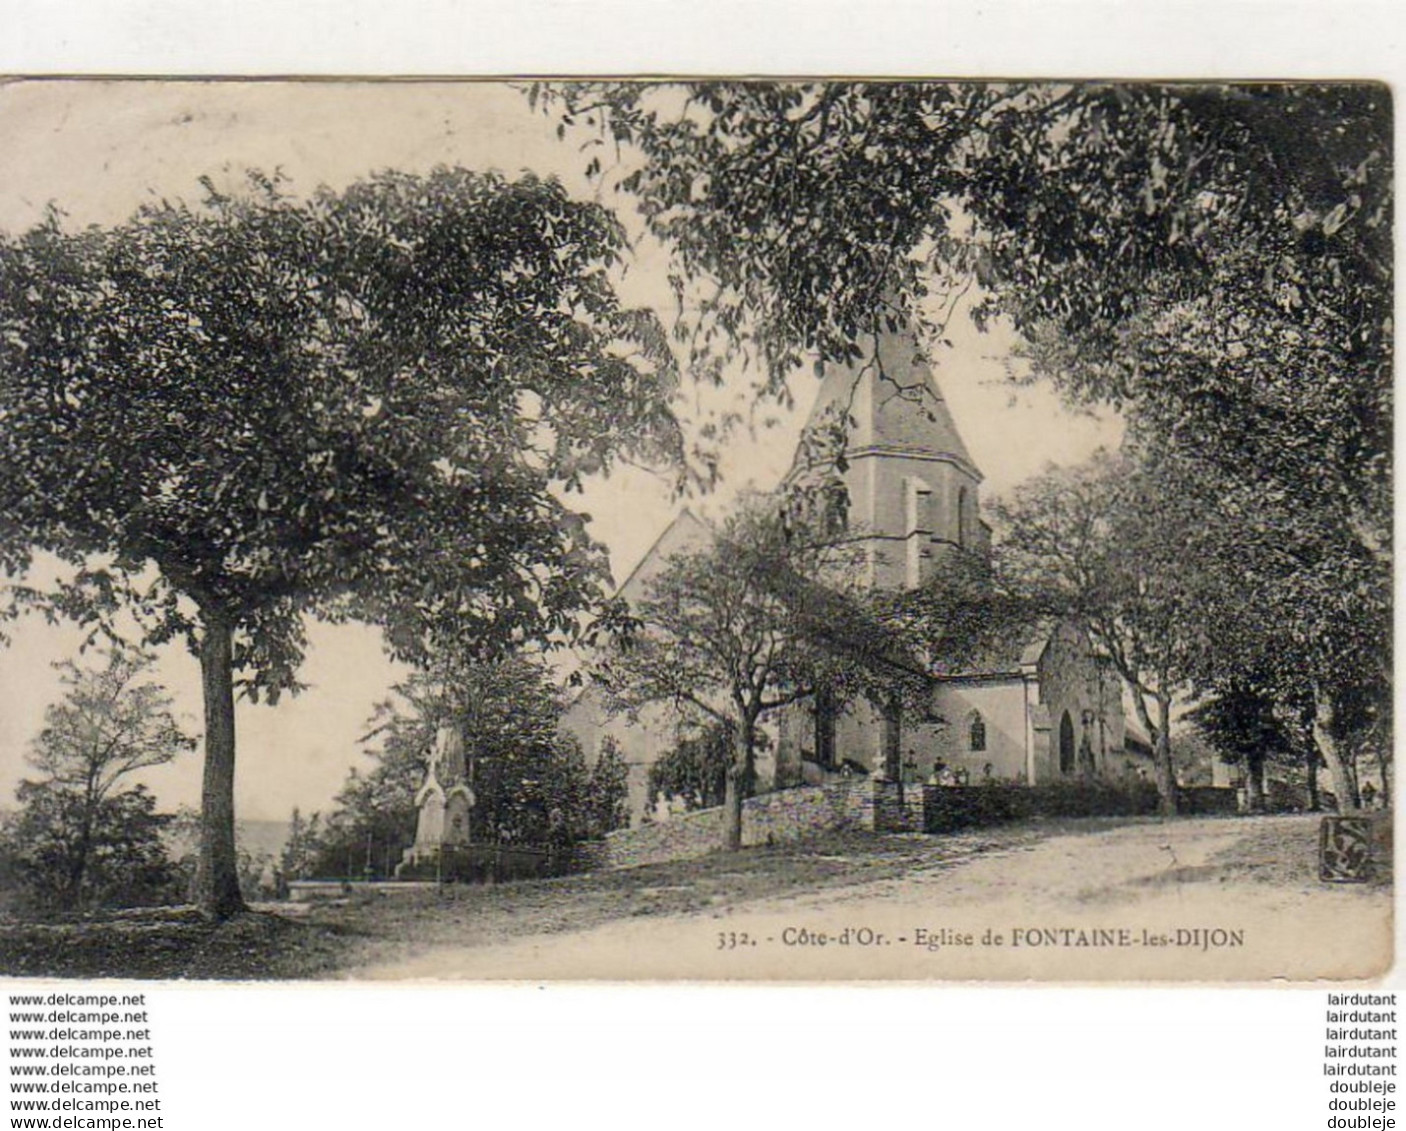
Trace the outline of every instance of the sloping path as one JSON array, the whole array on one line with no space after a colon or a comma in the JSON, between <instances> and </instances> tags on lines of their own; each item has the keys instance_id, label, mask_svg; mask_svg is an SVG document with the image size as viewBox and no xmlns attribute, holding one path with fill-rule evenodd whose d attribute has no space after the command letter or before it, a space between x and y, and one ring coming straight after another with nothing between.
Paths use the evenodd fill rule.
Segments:
<instances>
[{"instance_id":1,"label":"sloping path","mask_svg":"<svg viewBox=\"0 0 1406 1131\"><path fill-rule=\"evenodd\" d=\"M1391 891L1388 885L1322 885L1313 873L1316 817L1249 820L1201 819L1144 823L1016 843L987 852L945 859L935 837L931 858L897 876L713 907L706 911L610 921L592 928L477 945L439 944L343 972L356 979L767 979L969 979L1089 981L1159 979L1214 981L1371 977L1386 970L1391 955Z\"/></svg>"}]
</instances>

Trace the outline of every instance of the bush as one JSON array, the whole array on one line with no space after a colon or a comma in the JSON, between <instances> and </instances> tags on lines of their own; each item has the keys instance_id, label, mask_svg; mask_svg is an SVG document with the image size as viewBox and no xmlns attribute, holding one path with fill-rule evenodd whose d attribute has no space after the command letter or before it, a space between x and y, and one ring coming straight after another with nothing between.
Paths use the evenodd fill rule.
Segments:
<instances>
[{"instance_id":1,"label":"bush","mask_svg":"<svg viewBox=\"0 0 1406 1131\"><path fill-rule=\"evenodd\" d=\"M155 798L142 786L107 796L90 808L73 792L49 783L22 782L17 795L23 808L11 818L3 833L3 878L13 909L32 915L155 905L183 900L179 874L168 854L162 834L172 817L155 812Z\"/></svg>"},{"instance_id":2,"label":"bush","mask_svg":"<svg viewBox=\"0 0 1406 1131\"><path fill-rule=\"evenodd\" d=\"M680 805L685 812L721 806L724 802L727 770L734 757L733 728L722 723L709 723L696 735L682 738L650 766L648 780L648 811L652 811L661 799Z\"/></svg>"},{"instance_id":3,"label":"bush","mask_svg":"<svg viewBox=\"0 0 1406 1131\"><path fill-rule=\"evenodd\" d=\"M1035 817L1118 817L1154 815L1157 811L1158 794L1154 783L1139 780L1117 783L1089 781L1061 782L1030 785L991 782L969 787L924 786L924 826L926 832L942 832Z\"/></svg>"}]
</instances>

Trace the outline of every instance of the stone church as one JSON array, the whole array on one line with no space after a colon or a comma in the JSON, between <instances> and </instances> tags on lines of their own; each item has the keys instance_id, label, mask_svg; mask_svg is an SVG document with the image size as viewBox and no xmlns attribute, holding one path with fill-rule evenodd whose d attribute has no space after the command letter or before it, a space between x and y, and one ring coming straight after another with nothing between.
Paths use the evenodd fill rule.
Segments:
<instances>
[{"instance_id":1,"label":"stone church","mask_svg":"<svg viewBox=\"0 0 1406 1131\"><path fill-rule=\"evenodd\" d=\"M861 772L904 781L978 782L989 779L1028 783L1124 773L1129 764L1120 682L1075 623L1045 625L1028 639L961 671L935 664L929 705L920 717L888 718L864 702L836 710L821 698L785 713L775 724L772 756L758 766L761 787L782 788ZM843 512L838 518L858 546L864 584L885 589L915 588L929 581L954 549L987 554L991 531L981 517L981 473L967 450L928 363L911 332L897 331L882 337L874 358L853 365L828 367L805 434L839 436L844 451ZM630 769L632 815L644 812L649 765L690 725L665 706L632 720L611 716L598 693L588 690L574 704L563 722L592 756L608 734L618 742ZM637 598L672 555L696 549L710 537L707 526L686 510L660 537L620 590L625 599ZM803 442L791 475L807 474L806 461L817 447ZM834 442L823 457L834 468Z\"/></svg>"}]
</instances>

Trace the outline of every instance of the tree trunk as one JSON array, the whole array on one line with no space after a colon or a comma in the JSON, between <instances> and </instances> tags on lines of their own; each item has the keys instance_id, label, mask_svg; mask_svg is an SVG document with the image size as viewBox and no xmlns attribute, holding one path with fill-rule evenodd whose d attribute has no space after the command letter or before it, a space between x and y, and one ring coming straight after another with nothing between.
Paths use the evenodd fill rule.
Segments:
<instances>
[{"instance_id":1,"label":"tree trunk","mask_svg":"<svg viewBox=\"0 0 1406 1131\"><path fill-rule=\"evenodd\" d=\"M1335 720L1335 710L1331 699L1315 684L1313 691L1314 709L1312 724L1313 741L1328 768L1336 799L1336 808L1339 813L1356 812L1361 806L1354 769L1332 731Z\"/></svg>"},{"instance_id":2,"label":"tree trunk","mask_svg":"<svg viewBox=\"0 0 1406 1131\"><path fill-rule=\"evenodd\" d=\"M734 752L726 774L723 813L723 848L728 851L736 851L742 847L742 828L743 802L748 792L748 780L752 759L753 725L746 719L740 721L734 731Z\"/></svg>"},{"instance_id":3,"label":"tree trunk","mask_svg":"<svg viewBox=\"0 0 1406 1131\"><path fill-rule=\"evenodd\" d=\"M1138 717L1153 744L1153 770L1159 798L1159 813L1164 816L1176 815L1177 805L1175 775L1172 767L1169 729L1170 695L1156 694L1159 716L1157 723L1153 721L1148 710L1142 687L1125 674L1134 707Z\"/></svg>"},{"instance_id":4,"label":"tree trunk","mask_svg":"<svg viewBox=\"0 0 1406 1131\"><path fill-rule=\"evenodd\" d=\"M78 838L69 867L67 905L76 909L81 907L83 883L92 846L93 825L96 812L93 776L91 772L85 790L83 802L84 806Z\"/></svg>"},{"instance_id":5,"label":"tree trunk","mask_svg":"<svg viewBox=\"0 0 1406 1131\"><path fill-rule=\"evenodd\" d=\"M1304 767L1309 811L1316 812L1321 811L1321 800L1319 791L1318 772L1319 758L1314 744L1310 741L1304 745Z\"/></svg>"},{"instance_id":6,"label":"tree trunk","mask_svg":"<svg viewBox=\"0 0 1406 1131\"><path fill-rule=\"evenodd\" d=\"M75 909L81 908L82 903L83 883L92 846L92 818L90 809L84 816L78 840L70 864L68 879L68 891L67 902L69 906Z\"/></svg>"},{"instance_id":7,"label":"tree trunk","mask_svg":"<svg viewBox=\"0 0 1406 1131\"><path fill-rule=\"evenodd\" d=\"M223 920L245 909L238 882L234 819L235 733L231 626L220 617L204 613L200 656L205 713L204 760L200 849L194 883L193 900L204 913Z\"/></svg>"},{"instance_id":8,"label":"tree trunk","mask_svg":"<svg viewBox=\"0 0 1406 1131\"><path fill-rule=\"evenodd\" d=\"M824 683L818 688L815 698L815 738L816 760L819 765L827 770L836 768L835 746L836 734L836 718L835 695L830 685Z\"/></svg>"},{"instance_id":9,"label":"tree trunk","mask_svg":"<svg viewBox=\"0 0 1406 1131\"><path fill-rule=\"evenodd\" d=\"M1165 817L1175 816L1178 811L1177 787L1172 759L1170 736L1170 694L1159 691L1157 695L1158 715L1154 748L1154 774L1159 796L1159 814Z\"/></svg>"},{"instance_id":10,"label":"tree trunk","mask_svg":"<svg viewBox=\"0 0 1406 1131\"><path fill-rule=\"evenodd\" d=\"M1265 808L1265 757L1262 750L1246 754L1246 774L1245 783L1247 811L1255 813L1263 812Z\"/></svg>"},{"instance_id":11,"label":"tree trunk","mask_svg":"<svg viewBox=\"0 0 1406 1131\"><path fill-rule=\"evenodd\" d=\"M880 764L875 775L879 780L902 782L901 744L902 740L902 701L895 697L886 701L881 708L882 716L882 726Z\"/></svg>"}]
</instances>

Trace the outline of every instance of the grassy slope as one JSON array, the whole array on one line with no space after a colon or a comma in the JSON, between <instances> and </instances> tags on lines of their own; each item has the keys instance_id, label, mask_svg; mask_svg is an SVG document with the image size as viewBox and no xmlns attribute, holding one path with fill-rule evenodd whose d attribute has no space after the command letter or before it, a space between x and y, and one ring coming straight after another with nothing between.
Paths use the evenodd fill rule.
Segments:
<instances>
[{"instance_id":1,"label":"grassy slope","mask_svg":"<svg viewBox=\"0 0 1406 1131\"><path fill-rule=\"evenodd\" d=\"M188 910L129 913L86 922L56 925L14 924L0 926L0 971L7 975L219 979L313 979L390 956L440 945L474 947L526 936L578 931L625 918L729 911L769 897L831 891L955 867L985 852L1015 847L1058 835L1093 835L1133 820L1035 821L943 837L834 834L804 844L750 849L734 854L561 879L354 897L330 904L245 915L223 925L208 924ZM1232 850L1195 869L1169 870L1156 883L1317 885L1312 818L1268 819L1241 822L1243 834ZM1376 878L1376 886L1391 885L1388 869Z\"/></svg>"}]
</instances>

